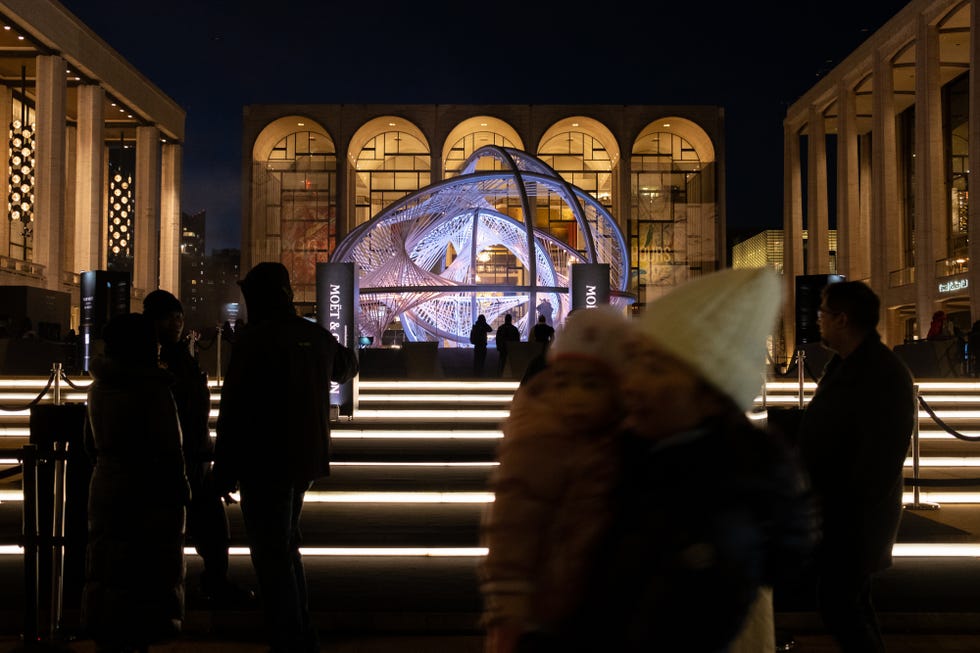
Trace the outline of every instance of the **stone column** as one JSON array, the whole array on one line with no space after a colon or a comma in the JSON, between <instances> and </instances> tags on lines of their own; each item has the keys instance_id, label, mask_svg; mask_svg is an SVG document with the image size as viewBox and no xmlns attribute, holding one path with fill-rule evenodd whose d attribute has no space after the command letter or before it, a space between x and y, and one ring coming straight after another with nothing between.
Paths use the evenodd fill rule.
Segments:
<instances>
[{"instance_id":1,"label":"stone column","mask_svg":"<svg viewBox=\"0 0 980 653\"><path fill-rule=\"evenodd\" d=\"M849 279L861 279L868 277L869 259L868 224L860 209L860 184L856 106L856 97L848 81L842 80L838 87L837 174L837 255L838 273L844 275Z\"/></svg>"},{"instance_id":2,"label":"stone column","mask_svg":"<svg viewBox=\"0 0 980 653\"><path fill-rule=\"evenodd\" d=\"M79 86L77 103L78 121L76 144L75 225L75 260L74 271L79 273L90 270L105 269L106 243L103 234L103 224L106 219L104 212L104 187L103 174L105 165L104 92L101 87L93 85Z\"/></svg>"},{"instance_id":3,"label":"stone column","mask_svg":"<svg viewBox=\"0 0 980 653\"><path fill-rule=\"evenodd\" d=\"M34 260L45 267L45 289L62 291L64 206L63 201L65 187L65 103L66 89L65 62L60 56L42 55L36 58L36 146L34 229Z\"/></svg>"},{"instance_id":4,"label":"stone column","mask_svg":"<svg viewBox=\"0 0 980 653\"><path fill-rule=\"evenodd\" d=\"M181 213L180 201L182 158L182 148L179 144L165 143L161 148L160 246L160 287L179 297L180 291L180 259Z\"/></svg>"},{"instance_id":5,"label":"stone column","mask_svg":"<svg viewBox=\"0 0 980 653\"><path fill-rule=\"evenodd\" d=\"M934 309L936 292L936 261L949 255L947 244L948 235L946 186L944 173L945 163L943 148L943 115L941 89L938 30L919 14L917 28L915 94L915 212L914 216L915 230L916 306L920 335L924 336Z\"/></svg>"},{"instance_id":6,"label":"stone column","mask_svg":"<svg viewBox=\"0 0 980 653\"><path fill-rule=\"evenodd\" d=\"M133 295L134 304L149 292L159 287L160 188L160 133L156 127L142 126L137 128L135 188L135 231Z\"/></svg>"},{"instance_id":7,"label":"stone column","mask_svg":"<svg viewBox=\"0 0 980 653\"><path fill-rule=\"evenodd\" d=\"M807 176L807 218L806 222L808 238L807 243L808 262L806 266L808 274L829 274L829 249L828 226L829 217L828 200L825 120L822 112L817 106L810 106L808 113L808 142L807 153L808 157Z\"/></svg>"},{"instance_id":8,"label":"stone column","mask_svg":"<svg viewBox=\"0 0 980 653\"><path fill-rule=\"evenodd\" d=\"M786 300L784 304L784 333L788 356L793 356L795 348L795 278L803 273L802 208L802 191L801 168L798 128L784 121L784 180L784 195L783 218L784 243L783 274L786 285Z\"/></svg>"},{"instance_id":9,"label":"stone column","mask_svg":"<svg viewBox=\"0 0 980 653\"><path fill-rule=\"evenodd\" d=\"M899 246L899 199L896 120L892 66L880 51L876 50L873 56L872 126L872 193L870 229L871 233L871 265L870 286L881 298L889 285L889 272L900 267L897 250ZM886 341L892 342L886 335Z\"/></svg>"}]
</instances>

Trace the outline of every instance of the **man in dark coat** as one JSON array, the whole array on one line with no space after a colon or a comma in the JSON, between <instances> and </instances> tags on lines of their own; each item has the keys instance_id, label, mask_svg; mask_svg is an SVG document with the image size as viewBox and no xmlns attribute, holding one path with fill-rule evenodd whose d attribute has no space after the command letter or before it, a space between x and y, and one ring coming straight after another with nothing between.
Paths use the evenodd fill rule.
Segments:
<instances>
[{"instance_id":1,"label":"man in dark coat","mask_svg":"<svg viewBox=\"0 0 980 653\"><path fill-rule=\"evenodd\" d=\"M917 414L912 377L906 366L880 339L877 329L880 306L879 297L863 282L849 281L828 284L823 291L817 320L824 346L834 352L802 417L800 432L801 453L821 508L823 525L816 570L819 608L826 627L844 651L884 651L872 598L872 575L890 566L902 510L903 468Z\"/></svg>"},{"instance_id":2,"label":"man in dark coat","mask_svg":"<svg viewBox=\"0 0 980 653\"><path fill-rule=\"evenodd\" d=\"M505 314L505 322L497 330L495 342L498 353L498 376L502 376L506 365L508 354L508 346L510 342L520 342L520 332L516 326L512 324L512 314Z\"/></svg>"},{"instance_id":3,"label":"man in dark coat","mask_svg":"<svg viewBox=\"0 0 980 653\"><path fill-rule=\"evenodd\" d=\"M482 377L484 373L484 369L487 353L487 348L488 334L494 330L486 321L485 315L480 314L476 322L472 325L470 335L470 343L474 345L474 376L478 377Z\"/></svg>"},{"instance_id":4,"label":"man in dark coat","mask_svg":"<svg viewBox=\"0 0 980 653\"><path fill-rule=\"evenodd\" d=\"M354 350L342 346L328 330L296 314L288 271L280 263L264 262L254 266L240 283L248 314L248 324L236 337L220 401L213 473L216 492L223 494L239 487L242 513L263 605L271 653L311 653L319 650L318 636L308 613L305 573L301 558L299 520L305 494L315 480L329 475L329 397L331 382L342 383L354 378L359 368Z\"/></svg>"}]
</instances>

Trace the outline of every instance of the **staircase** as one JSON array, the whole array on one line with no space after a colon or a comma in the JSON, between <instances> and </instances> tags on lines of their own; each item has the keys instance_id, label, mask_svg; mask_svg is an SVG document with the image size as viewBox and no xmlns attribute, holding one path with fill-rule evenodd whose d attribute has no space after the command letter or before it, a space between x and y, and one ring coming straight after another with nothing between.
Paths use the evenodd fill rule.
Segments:
<instances>
[{"instance_id":1,"label":"staircase","mask_svg":"<svg viewBox=\"0 0 980 653\"><path fill-rule=\"evenodd\" d=\"M303 514L304 557L310 582L311 604L321 628L372 630L476 631L480 602L474 570L484 551L479 548L478 529L481 512L492 497L486 488L502 421L506 416L517 381L462 381L359 380L353 418L342 417L332 425L332 474L311 488ZM22 550L18 547L22 505L16 451L29 441L29 402L53 403L56 391L62 403L83 402L88 379L60 382L42 394L48 379L38 377L0 378L0 585L6 588L23 588ZM907 488L907 503L935 503L943 506L980 504L980 444L951 435L923 408L919 413L918 479L946 483ZM980 438L980 383L972 381L919 380L920 394L939 419L961 436ZM195 598L194 589L200 563L192 549L188 549L188 627L209 631L224 628L245 632L259 628L259 615L211 612ZM764 419L766 407L799 405L799 383L776 381L768 382L750 416ZM254 585L238 506L228 507L233 533L233 575ZM22 624L23 592L6 590L0 594L0 632L18 632ZM212 419L216 418L220 388L212 387ZM906 477L913 478L917 457L909 455ZM813 383L804 384L804 402L813 394Z\"/></svg>"}]
</instances>

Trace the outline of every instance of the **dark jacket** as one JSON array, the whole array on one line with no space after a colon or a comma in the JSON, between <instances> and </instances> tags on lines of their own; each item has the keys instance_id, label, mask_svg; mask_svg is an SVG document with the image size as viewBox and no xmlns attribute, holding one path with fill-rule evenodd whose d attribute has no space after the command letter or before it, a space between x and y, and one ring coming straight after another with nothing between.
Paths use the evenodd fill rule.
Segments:
<instances>
[{"instance_id":1,"label":"dark jacket","mask_svg":"<svg viewBox=\"0 0 980 653\"><path fill-rule=\"evenodd\" d=\"M473 324L470 334L470 343L480 347L487 347L487 335L494 330L486 321L478 321Z\"/></svg>"},{"instance_id":2,"label":"dark jacket","mask_svg":"<svg viewBox=\"0 0 980 653\"><path fill-rule=\"evenodd\" d=\"M89 390L84 444L94 461L88 501L89 529L81 622L96 641L143 645L167 639L179 634L184 611L184 589L183 544L185 508L189 496L181 448L181 435L175 405L170 392L171 375L158 368L132 368L102 359L92 359L91 371L95 379Z\"/></svg>"},{"instance_id":3,"label":"dark jacket","mask_svg":"<svg viewBox=\"0 0 980 653\"><path fill-rule=\"evenodd\" d=\"M871 334L846 360L834 355L826 366L814 395L803 413L800 428L801 452L822 512L823 530L821 557L823 564L847 568L858 573L869 573L890 567L902 509L903 469L917 413L911 374L902 361L881 342L877 334Z\"/></svg>"},{"instance_id":4,"label":"dark jacket","mask_svg":"<svg viewBox=\"0 0 980 653\"><path fill-rule=\"evenodd\" d=\"M207 375L201 369L197 360L191 355L186 341L161 345L160 354L161 363L174 379L172 391L177 407L183 438L183 451L188 462L206 460L211 454L213 447L210 435L209 422L211 403L211 395L207 382Z\"/></svg>"},{"instance_id":5,"label":"dark jacket","mask_svg":"<svg viewBox=\"0 0 980 653\"><path fill-rule=\"evenodd\" d=\"M319 325L296 315L289 312L251 323L237 334L221 394L213 475L219 488L228 488L244 478L309 482L329 474L329 396L331 382L341 383L352 379L359 370L355 352L341 345L331 333Z\"/></svg>"},{"instance_id":6,"label":"dark jacket","mask_svg":"<svg viewBox=\"0 0 980 653\"><path fill-rule=\"evenodd\" d=\"M733 410L730 416L708 420L701 428L672 435L659 442L628 433L622 440L622 468L608 540L599 553L594 586L580 617L568 629L575 643L565 650L649 651L719 651L737 635L760 586L770 586L796 575L809 564L816 545L818 525L805 475L790 448L776 437L752 426L743 414Z\"/></svg>"},{"instance_id":7,"label":"dark jacket","mask_svg":"<svg viewBox=\"0 0 980 653\"><path fill-rule=\"evenodd\" d=\"M520 342L520 332L518 328L511 323L504 323L498 327L495 340L496 347L499 352L503 353L507 353L507 342Z\"/></svg>"}]
</instances>

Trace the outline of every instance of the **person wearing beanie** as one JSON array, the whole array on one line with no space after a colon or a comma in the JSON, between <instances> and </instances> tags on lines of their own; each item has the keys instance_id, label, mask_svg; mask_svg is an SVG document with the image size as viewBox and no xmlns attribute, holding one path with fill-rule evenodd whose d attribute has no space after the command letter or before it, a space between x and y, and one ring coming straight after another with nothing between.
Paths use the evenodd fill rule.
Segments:
<instances>
[{"instance_id":1,"label":"person wearing beanie","mask_svg":"<svg viewBox=\"0 0 980 653\"><path fill-rule=\"evenodd\" d=\"M288 270L281 263L263 262L252 267L240 283L248 315L248 325L237 333L222 389L217 426L213 475L215 492L221 496L239 488L241 510L262 601L266 630L272 651L319 652L319 637L309 613L305 574L300 549L300 517L305 495L314 481L329 475L329 424L331 384L348 382L359 372L355 351L342 345L327 329L296 314Z\"/></svg>"},{"instance_id":2,"label":"person wearing beanie","mask_svg":"<svg viewBox=\"0 0 980 653\"><path fill-rule=\"evenodd\" d=\"M510 653L534 642L533 650L569 652L663 650L766 652L776 648L769 587L778 579L803 567L814 544L816 530L804 476L784 443L752 425L746 414L763 379L766 341L781 307L779 280L769 271L725 271L692 280L648 305L638 318L609 321L594 309L575 312L555 338L547 366L517 391L504 431L494 483L496 494L482 526L488 553L481 575L488 653ZM580 462L566 439L575 433L590 455ZM569 422L530 421L537 414L571 415ZM537 439L553 429L551 446ZM587 362L589 371L562 368ZM573 528L561 520L574 513ZM541 389L555 386L543 401ZM569 589L557 590L556 578Z\"/></svg>"},{"instance_id":3,"label":"person wearing beanie","mask_svg":"<svg viewBox=\"0 0 980 653\"><path fill-rule=\"evenodd\" d=\"M615 440L622 412L617 379L632 354L630 326L621 309L605 306L572 312L549 349L547 365L518 389L502 429L505 435L497 450L498 465L489 481L496 498L486 509L481 522L481 540L489 552L478 568L484 606L482 622L487 631L487 653L509 653L518 645L530 646L530 640L558 632L566 619L574 613L584 593L585 573L608 521L610 500L618 463Z\"/></svg>"},{"instance_id":4,"label":"person wearing beanie","mask_svg":"<svg viewBox=\"0 0 980 653\"><path fill-rule=\"evenodd\" d=\"M103 330L104 354L92 358L90 370L94 379L88 391L83 445L94 463L88 494L88 537L80 619L84 632L95 641L99 653L145 652L151 644L171 640L180 634L184 612L184 519L190 491L184 470L178 414L170 391L172 376L157 366L157 346L153 322L137 312L112 316Z\"/></svg>"},{"instance_id":5,"label":"person wearing beanie","mask_svg":"<svg viewBox=\"0 0 980 653\"><path fill-rule=\"evenodd\" d=\"M204 569L200 577L200 591L215 608L244 608L255 600L254 592L237 584L228 577L229 565L230 527L223 500L209 489L210 471L213 448L210 430L211 395L206 374L200 367L197 357L192 354L192 338L184 332L184 314L182 305L178 298L166 290L158 289L147 294L143 301L143 314L153 320L159 347L159 365L173 375L172 393L176 404L183 434L183 450L187 475L192 491L187 513L187 533L202 561Z\"/></svg>"},{"instance_id":6,"label":"person wearing beanie","mask_svg":"<svg viewBox=\"0 0 980 653\"><path fill-rule=\"evenodd\" d=\"M812 399L802 412L798 437L802 456L822 512L822 536L816 562L817 602L825 626L844 651L884 651L872 599L873 576L892 565L892 553L902 513L903 469L918 411L911 373L899 357L881 341L877 330L881 300L867 284L853 280L827 284L822 291L817 321L823 346L835 353L825 366Z\"/></svg>"}]
</instances>

